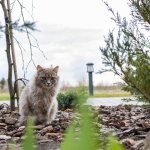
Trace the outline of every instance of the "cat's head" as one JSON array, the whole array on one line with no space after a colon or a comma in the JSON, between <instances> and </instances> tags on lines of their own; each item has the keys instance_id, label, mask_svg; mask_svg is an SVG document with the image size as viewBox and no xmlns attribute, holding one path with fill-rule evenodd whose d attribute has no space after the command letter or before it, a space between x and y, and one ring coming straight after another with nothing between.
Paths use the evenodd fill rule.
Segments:
<instances>
[{"instance_id":1,"label":"cat's head","mask_svg":"<svg viewBox=\"0 0 150 150\"><path fill-rule=\"evenodd\" d=\"M49 89L57 86L59 78L58 73L59 66L57 66L53 68L44 68L39 65L37 67L37 72L36 81L37 85L45 89Z\"/></svg>"}]
</instances>

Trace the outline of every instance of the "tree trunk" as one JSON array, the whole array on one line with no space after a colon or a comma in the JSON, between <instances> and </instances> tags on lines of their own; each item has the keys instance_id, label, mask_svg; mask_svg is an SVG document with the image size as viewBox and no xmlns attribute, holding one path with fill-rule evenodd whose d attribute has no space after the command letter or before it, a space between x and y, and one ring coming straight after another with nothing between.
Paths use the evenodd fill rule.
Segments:
<instances>
[{"instance_id":1,"label":"tree trunk","mask_svg":"<svg viewBox=\"0 0 150 150\"><path fill-rule=\"evenodd\" d=\"M8 65L8 83L10 96L10 100L11 110L14 110L15 108L15 101L14 92L14 88L12 78L12 73L13 69L12 64L14 63L12 63L11 48L11 44L10 33L9 20L9 16L7 10L7 8L5 4L4 0L2 0L1 3L4 15L5 21L5 32L6 46L6 50Z\"/></svg>"},{"instance_id":2,"label":"tree trunk","mask_svg":"<svg viewBox=\"0 0 150 150\"><path fill-rule=\"evenodd\" d=\"M11 51L12 55L13 65L14 73L15 81L17 81L18 78L17 73L17 68L15 56L14 42L13 37L13 32L12 23L12 19L10 9L10 2L11 1L7 0L7 9L9 20L9 30L10 36L11 46L10 44L11 48ZM14 89L14 94L16 94L17 101L18 103L19 95L19 90L18 83L19 82L15 82ZM12 102L14 103L16 102ZM16 104L12 104L14 105Z\"/></svg>"}]
</instances>

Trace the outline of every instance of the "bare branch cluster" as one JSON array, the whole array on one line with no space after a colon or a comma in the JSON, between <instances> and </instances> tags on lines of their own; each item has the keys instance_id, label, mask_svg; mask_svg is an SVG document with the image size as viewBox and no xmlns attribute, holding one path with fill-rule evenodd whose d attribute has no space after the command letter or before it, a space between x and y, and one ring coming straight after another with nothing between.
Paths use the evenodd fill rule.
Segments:
<instances>
[{"instance_id":1,"label":"bare branch cluster","mask_svg":"<svg viewBox=\"0 0 150 150\"><path fill-rule=\"evenodd\" d=\"M22 60L22 68L24 72L24 78L29 66L32 63L35 67L36 65L34 61L33 55L34 55L33 49L35 48L39 50L45 59L47 59L43 51L40 47L38 43L38 41L35 36L30 32L34 31L38 31L40 30L36 29L36 22L34 21L33 12L33 0L32 1L32 14L30 14L30 13L27 9L23 4L23 3L18 0L14 0L11 4L11 11L13 11L14 5L18 3L20 7L20 17L14 22L12 22L12 27L15 31L22 32L26 33L26 36L28 40L29 44L30 55L30 59L26 66L25 67L25 62L23 54L23 52L27 52L23 46L15 36L14 34L13 37L17 44L21 54ZM30 15L33 21L26 21L24 14L24 9ZM5 25L2 25L0 21L0 32L5 33ZM33 44L32 40L34 40L34 43L36 44ZM1 1L5 1L3 0L0 1L1 4ZM22 22L24 23L19 23Z\"/></svg>"},{"instance_id":2,"label":"bare branch cluster","mask_svg":"<svg viewBox=\"0 0 150 150\"><path fill-rule=\"evenodd\" d=\"M22 68L24 72L24 79L28 68L31 63L35 66L36 65L34 61L34 49L38 49L45 58L46 58L43 51L41 50L37 40L31 32L32 31L39 31L35 28L36 22L34 21L33 14L33 0L32 1L32 14L29 13L29 12L23 4L23 0L22 2L19 0L14 0L10 5L10 1L8 0L0 0L0 4L2 7L2 8L4 15L4 26L0 21L0 32L4 33L6 38L6 49L8 65L8 80L11 103L11 107L13 111L14 110L15 104L15 93L17 97L17 100L19 96L18 89L17 81L14 87L13 83L12 78L14 71L14 76L16 81L18 80L17 71L16 60L15 55L14 40L15 40L20 50L22 61ZM25 65L24 52L28 52L20 42L19 39L17 39L13 33L13 31L24 32L26 35L29 45L30 56L29 63L28 61L26 68ZM20 14L18 19L14 22L12 22L11 14L16 4L19 4L20 8ZM26 21L24 13L24 10L31 16L32 20L33 21Z\"/></svg>"}]
</instances>

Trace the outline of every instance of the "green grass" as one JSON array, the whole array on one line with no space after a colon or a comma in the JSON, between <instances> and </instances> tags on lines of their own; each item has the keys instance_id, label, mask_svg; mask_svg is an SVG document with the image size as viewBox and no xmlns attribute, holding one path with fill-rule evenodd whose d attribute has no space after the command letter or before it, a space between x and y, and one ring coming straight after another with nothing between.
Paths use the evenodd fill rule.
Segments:
<instances>
[{"instance_id":1,"label":"green grass","mask_svg":"<svg viewBox=\"0 0 150 150\"><path fill-rule=\"evenodd\" d=\"M10 99L9 94L10 93L0 93L0 100L9 100Z\"/></svg>"}]
</instances>

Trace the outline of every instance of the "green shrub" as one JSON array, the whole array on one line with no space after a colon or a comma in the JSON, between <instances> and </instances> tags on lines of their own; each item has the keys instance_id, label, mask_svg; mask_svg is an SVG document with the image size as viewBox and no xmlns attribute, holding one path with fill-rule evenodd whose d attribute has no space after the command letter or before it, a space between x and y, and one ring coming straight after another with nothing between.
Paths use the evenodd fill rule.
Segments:
<instances>
[{"instance_id":1,"label":"green shrub","mask_svg":"<svg viewBox=\"0 0 150 150\"><path fill-rule=\"evenodd\" d=\"M64 92L66 93L59 93L57 97L58 103L58 108L62 110L69 108L73 108L78 104L77 99L78 101L78 96L77 92L73 90L69 90L69 91Z\"/></svg>"}]
</instances>

